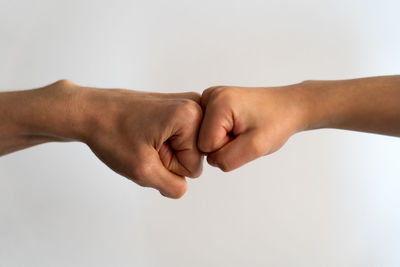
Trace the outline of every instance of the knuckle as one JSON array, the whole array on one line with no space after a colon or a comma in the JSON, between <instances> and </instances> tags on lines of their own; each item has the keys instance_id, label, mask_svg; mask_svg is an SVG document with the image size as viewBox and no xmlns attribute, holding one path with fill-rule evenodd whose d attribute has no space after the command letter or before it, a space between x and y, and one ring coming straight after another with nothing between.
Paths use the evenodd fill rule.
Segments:
<instances>
[{"instance_id":1,"label":"knuckle","mask_svg":"<svg viewBox=\"0 0 400 267\"><path fill-rule=\"evenodd\" d=\"M202 94L203 95L208 95L215 91L217 89L221 87L224 87L222 86L213 86L211 87L210 87L204 90Z\"/></svg>"},{"instance_id":2,"label":"knuckle","mask_svg":"<svg viewBox=\"0 0 400 267\"><path fill-rule=\"evenodd\" d=\"M197 119L201 117L202 113L202 110L200 106L196 102L191 100L187 100L186 102L185 100L183 107L183 111L184 111L193 118Z\"/></svg>"},{"instance_id":3,"label":"knuckle","mask_svg":"<svg viewBox=\"0 0 400 267\"><path fill-rule=\"evenodd\" d=\"M224 103L229 103L233 101L235 97L235 87L227 86L221 86L216 88L215 88L212 93L211 98L214 101Z\"/></svg>"},{"instance_id":4,"label":"knuckle","mask_svg":"<svg viewBox=\"0 0 400 267\"><path fill-rule=\"evenodd\" d=\"M201 95L199 93L195 92L188 92L188 98L196 102L196 103L200 103L201 97Z\"/></svg>"},{"instance_id":5,"label":"knuckle","mask_svg":"<svg viewBox=\"0 0 400 267\"><path fill-rule=\"evenodd\" d=\"M178 118L191 124L195 123L199 123L202 117L202 110L199 104L192 100L188 99L182 99L175 109L172 113L172 117L178 117Z\"/></svg>"},{"instance_id":6,"label":"knuckle","mask_svg":"<svg viewBox=\"0 0 400 267\"><path fill-rule=\"evenodd\" d=\"M223 96L222 98L229 94L227 93L230 87L228 86L212 86L214 87L207 88L207 89L203 91L201 98L201 106L205 109L209 104L220 100L221 96Z\"/></svg>"}]
</instances>

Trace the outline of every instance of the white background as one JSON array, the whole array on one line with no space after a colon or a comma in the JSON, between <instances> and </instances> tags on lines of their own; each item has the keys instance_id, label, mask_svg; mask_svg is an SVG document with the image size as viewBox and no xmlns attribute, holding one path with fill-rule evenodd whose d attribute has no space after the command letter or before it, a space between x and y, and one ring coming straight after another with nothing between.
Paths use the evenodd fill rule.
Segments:
<instances>
[{"instance_id":1,"label":"white background","mask_svg":"<svg viewBox=\"0 0 400 267\"><path fill-rule=\"evenodd\" d=\"M46 144L0 158L0 266L172 266L279 266L375 266L400 267L400 138L335 130L318 130L297 134L277 153L253 162L234 172L225 173L207 166L201 178L190 182L187 194L180 200L165 199L155 191L144 189L112 172L95 157L86 146L78 143ZM166 92L201 91L209 86L222 84L247 86L288 84L308 79L339 79L400 73L400 1L318 1L259 0L145 1L36 1L0 0L0 87L2 91L38 87L64 77L82 85Z\"/></svg>"}]
</instances>

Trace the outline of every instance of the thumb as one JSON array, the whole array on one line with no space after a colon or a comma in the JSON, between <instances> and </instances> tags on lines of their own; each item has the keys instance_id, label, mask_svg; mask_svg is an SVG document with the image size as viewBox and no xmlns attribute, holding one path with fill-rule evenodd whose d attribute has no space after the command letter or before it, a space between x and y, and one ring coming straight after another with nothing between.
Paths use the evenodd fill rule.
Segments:
<instances>
[{"instance_id":1,"label":"thumb","mask_svg":"<svg viewBox=\"0 0 400 267\"><path fill-rule=\"evenodd\" d=\"M254 132L250 131L242 134L238 136L234 139L226 144L218 150L208 155L207 160L210 165L218 167L223 171L226 172L233 170L253 160L266 154L265 144L261 142L262 138L261 138Z\"/></svg>"},{"instance_id":2,"label":"thumb","mask_svg":"<svg viewBox=\"0 0 400 267\"><path fill-rule=\"evenodd\" d=\"M219 106L215 103L209 103L205 108L203 120L200 128L198 140L198 147L201 152L206 153L210 153L215 151L219 149L229 142L232 138L228 134L232 132L234 124L232 113L229 108L224 108L223 106Z\"/></svg>"},{"instance_id":3,"label":"thumb","mask_svg":"<svg viewBox=\"0 0 400 267\"><path fill-rule=\"evenodd\" d=\"M176 174L172 172L165 167L158 154L157 150L150 149L149 154L149 158L147 158L147 162L142 165L146 166L142 169L141 175L148 181L147 187L148 186L152 187L158 190L163 196L171 198L180 198L186 192L187 186L185 177Z\"/></svg>"}]
</instances>

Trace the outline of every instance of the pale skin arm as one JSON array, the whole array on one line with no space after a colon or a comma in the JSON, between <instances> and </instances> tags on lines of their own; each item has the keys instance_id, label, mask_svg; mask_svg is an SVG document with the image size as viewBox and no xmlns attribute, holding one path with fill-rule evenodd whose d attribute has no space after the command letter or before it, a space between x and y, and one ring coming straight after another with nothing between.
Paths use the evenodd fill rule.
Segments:
<instances>
[{"instance_id":1,"label":"pale skin arm","mask_svg":"<svg viewBox=\"0 0 400 267\"><path fill-rule=\"evenodd\" d=\"M366 132L395 136L400 136L400 75L332 81L306 81L296 84L286 86L249 88L244 87L222 86L213 87L204 91L201 100L204 112L204 116L199 135L199 149L208 155L207 159L211 165L220 167L224 171L231 171L256 158L272 153L277 150L294 134L301 131L325 128L333 128Z\"/></svg>"},{"instance_id":2,"label":"pale skin arm","mask_svg":"<svg viewBox=\"0 0 400 267\"><path fill-rule=\"evenodd\" d=\"M128 178L142 186L155 188L165 196L173 198L180 198L186 192L186 182L185 177L198 177L202 169L202 157L197 148L197 135L202 116L202 111L199 105L200 96L195 93L170 94L150 93L117 89L102 89L79 86L69 81L63 80L38 89L22 91L0 93L0 156L42 143L56 141L79 141L88 145L98 158L116 172Z\"/></svg>"}]
</instances>

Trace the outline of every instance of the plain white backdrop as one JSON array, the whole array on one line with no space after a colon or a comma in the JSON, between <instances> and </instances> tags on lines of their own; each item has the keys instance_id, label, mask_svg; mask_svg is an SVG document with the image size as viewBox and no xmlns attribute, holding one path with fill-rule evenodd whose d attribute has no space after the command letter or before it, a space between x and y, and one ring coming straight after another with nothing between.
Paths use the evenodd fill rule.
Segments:
<instances>
[{"instance_id":1,"label":"plain white backdrop","mask_svg":"<svg viewBox=\"0 0 400 267\"><path fill-rule=\"evenodd\" d=\"M308 266L375 266L400 267L400 138L327 129L301 133L294 136L279 152L258 160L230 173L224 173L207 165L201 178L190 181L188 193L180 200L165 199L154 190L142 188L112 172L95 157L86 146L78 143L42 145L0 158L0 266L97 266L137 266L142 267L219 266ZM264 86L289 84L307 79L339 79L400 73L400 1L326 1L250 0L154 1L108 1L0 0L0 91L39 87L64 77L82 85L165 92L201 91L209 86L220 85Z\"/></svg>"}]
</instances>

